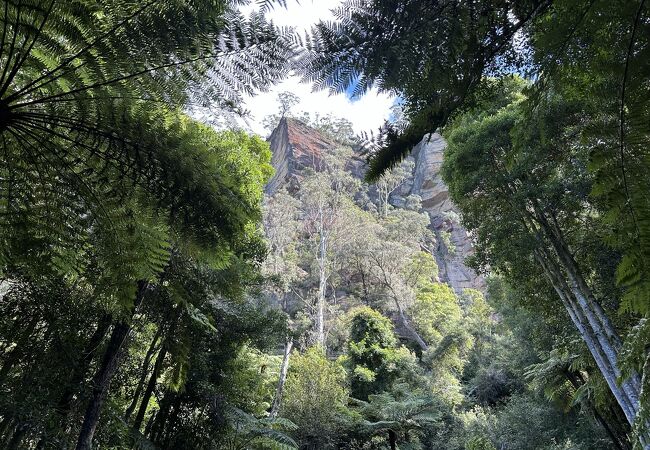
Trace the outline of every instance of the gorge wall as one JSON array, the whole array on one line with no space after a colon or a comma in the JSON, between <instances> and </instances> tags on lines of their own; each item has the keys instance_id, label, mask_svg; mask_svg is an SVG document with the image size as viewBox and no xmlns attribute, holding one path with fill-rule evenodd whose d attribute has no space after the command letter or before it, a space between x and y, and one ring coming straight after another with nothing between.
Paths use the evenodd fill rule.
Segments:
<instances>
[{"instance_id":1,"label":"gorge wall","mask_svg":"<svg viewBox=\"0 0 650 450\"><path fill-rule=\"evenodd\" d=\"M446 143L438 133L425 137L414 149L410 158L415 162L411 176L390 196L390 203L399 209L409 195L418 195L422 201L422 209L430 216L431 226L437 238L437 250L435 256L440 270L440 281L448 283L459 294L464 288L485 289L484 279L464 264L464 259L472 253L471 238L461 224L457 210L449 197L448 190L440 175L440 168ZM303 171L308 168L318 171L322 164L323 153L334 148L338 145L335 141L316 130L295 119L283 118L271 135L269 141L272 153L272 164L276 171L266 188L267 194L272 194L284 185L291 193L299 189ZM364 161L360 158L349 162L349 170L356 176L362 179L364 171Z\"/></svg>"}]
</instances>

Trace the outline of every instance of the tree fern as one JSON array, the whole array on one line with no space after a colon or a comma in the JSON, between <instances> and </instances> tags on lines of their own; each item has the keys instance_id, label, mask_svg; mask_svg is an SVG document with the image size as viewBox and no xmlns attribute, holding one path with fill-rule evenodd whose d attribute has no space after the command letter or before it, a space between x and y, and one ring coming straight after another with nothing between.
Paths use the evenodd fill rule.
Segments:
<instances>
[{"instance_id":1,"label":"tree fern","mask_svg":"<svg viewBox=\"0 0 650 450\"><path fill-rule=\"evenodd\" d=\"M0 264L20 264L21 257L33 257L35 252L51 255L62 272L73 270L78 253L88 244L89 233L115 233L122 238L118 208L136 187L142 204L156 204L155 214L195 243L217 242L220 250L227 250L226 238L240 231L257 208L254 199L248 199L232 179L227 182L215 178L216 151L209 131L183 117L177 109L198 103L238 104L241 93L262 89L285 74L291 48L278 31L258 13L246 19L232 10L230 2L168 0L139 3L117 0L105 2L20 0L4 2L0 12L0 161L0 226L3 242ZM149 267L160 269L160 249L166 247L160 235L157 242L143 239L153 245L143 253Z\"/></svg>"},{"instance_id":2,"label":"tree fern","mask_svg":"<svg viewBox=\"0 0 650 450\"><path fill-rule=\"evenodd\" d=\"M277 418L272 419L268 418L259 419L237 408L231 406L227 408L227 415L232 431L230 436L226 436L224 440L225 448L236 450L242 450L250 448L266 448L274 450L287 450L299 448L296 443L286 432L295 430L296 426L287 419Z\"/></svg>"},{"instance_id":3,"label":"tree fern","mask_svg":"<svg viewBox=\"0 0 650 450\"><path fill-rule=\"evenodd\" d=\"M504 3L496 5L492 2L430 2L419 0L400 2L385 2L369 0L348 0L334 12L337 22L322 22L316 25L308 38L298 40L306 49L301 67L304 79L313 83L318 88L328 88L334 92L352 92L356 96L364 93L372 86L400 95L404 100L405 108L410 124L405 130L399 130L387 124L379 131L379 139L371 141L370 169L367 176L374 180L388 168L398 163L427 134L444 125L454 111L464 105L474 92L483 76L500 72L509 64L514 66L520 63L521 53L515 50L512 39L515 34L548 8L550 2L544 1Z\"/></svg>"}]
</instances>

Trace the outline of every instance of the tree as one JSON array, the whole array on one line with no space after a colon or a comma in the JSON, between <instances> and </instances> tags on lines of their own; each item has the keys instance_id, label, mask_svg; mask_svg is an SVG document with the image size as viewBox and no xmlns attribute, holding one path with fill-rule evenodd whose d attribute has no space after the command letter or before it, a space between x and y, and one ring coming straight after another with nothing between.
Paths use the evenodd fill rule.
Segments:
<instances>
[{"instance_id":1,"label":"tree","mask_svg":"<svg viewBox=\"0 0 650 450\"><path fill-rule=\"evenodd\" d=\"M279 191L271 198L267 199L264 209L264 225L269 251L262 267L262 273L271 279L270 291L284 312L291 315L293 307L290 300L296 283L300 280L302 271L298 265L298 242L300 226L297 220L299 202L284 191ZM294 334L297 330L290 330L285 342L283 356L276 392L270 412L270 417L276 417L279 412L291 354L294 342Z\"/></svg>"},{"instance_id":2,"label":"tree","mask_svg":"<svg viewBox=\"0 0 650 450\"><path fill-rule=\"evenodd\" d=\"M71 356L81 353L80 357L52 359L75 369L61 374L62 386L45 395L50 408L32 422L25 423L12 411L23 406L28 413L34 407L21 398L11 397L3 412L3 417L19 421L12 439L17 444L27 437L38 440L44 445L72 423L83 421L77 444L78 448L88 448L95 436L106 401L114 390L110 388L112 379L119 373L129 341L143 317L153 321L153 327L162 331L161 348L150 353L150 364L144 364L142 387L130 402L136 430L142 422L159 377L169 366L174 374L171 385L182 385L188 359L187 348L190 330L184 320L197 321L207 328L212 326L205 312L204 300L215 293L234 297L242 283L253 283L252 264L261 258L260 236L253 223L259 219L262 188L270 173L268 146L259 139L240 133L216 133L185 118L183 131L185 154L198 166L184 167L179 160L178 175L184 172L199 177L193 181L195 198L207 208L210 201L215 206L229 197L228 210L218 207L228 215L210 224L201 222L200 214L193 215L191 207L184 208L184 227L207 230L202 239L174 227L172 219L145 202L149 198L138 191L132 192L112 214L121 218L117 225L122 232L116 236L99 226L91 227L79 258L78 272L68 272L64 278L50 263L55 255L47 254L39 272L23 263L5 266L4 270L12 284L30 298L34 289L45 294L26 303L38 305L23 334L16 330L7 336L9 347L24 341L29 351L11 351L12 358L2 368L12 380L29 379L37 386L47 380L41 371L50 366L46 355L59 353L55 332L57 321L68 321L77 331L72 307L75 297L82 297L80 312L87 314L87 321L77 322L81 333L66 344ZM188 265L229 274L226 283L188 275ZM58 285L76 294L61 297L59 308L63 314L59 320L49 305L48 294ZM24 364L32 358L39 358L43 366L35 370ZM207 229L221 238L216 246ZM182 267L185 272L181 282L175 276ZM87 374L93 372L92 384L85 384ZM147 305L151 303L159 305L152 313ZM207 195L206 202L200 200L200 191ZM208 293L205 289L206 283L213 290ZM57 236L46 236L54 242ZM140 408L135 409L141 395Z\"/></svg>"},{"instance_id":3,"label":"tree","mask_svg":"<svg viewBox=\"0 0 650 450\"><path fill-rule=\"evenodd\" d=\"M416 247L394 240L387 240L381 239L383 233L370 241L366 250L370 271L377 285L381 287L393 303L402 324L415 343L424 351L428 350L428 345L411 323L407 315L407 308L413 304L417 287L427 279L431 280L437 276L437 265L430 254L418 251Z\"/></svg>"},{"instance_id":4,"label":"tree","mask_svg":"<svg viewBox=\"0 0 650 450\"><path fill-rule=\"evenodd\" d=\"M350 331L347 346L347 358L346 362L349 372L351 395L355 398L361 400L367 400L370 394L390 391L394 382L401 377L408 377L411 370L416 372L413 355L404 347L398 346L391 321L380 313L368 307L358 307L349 312Z\"/></svg>"},{"instance_id":5,"label":"tree","mask_svg":"<svg viewBox=\"0 0 650 450\"><path fill-rule=\"evenodd\" d=\"M568 236L572 229L583 226L583 220L589 220L589 206L579 202L589 183L588 176L578 163L580 154L572 155L567 133L545 134L556 129L561 117L563 128L575 120L573 106L551 98L545 110L538 111L538 127L530 128L529 123L520 121L521 105L515 103L489 116L467 117L449 136L450 147L443 168L443 175L449 184L452 197L460 206L469 229L476 230L479 241L478 260L500 268L506 273L520 275L521 268L535 266L545 274L591 352L600 370L631 424L635 421L639 408L640 379L634 372L619 385L616 380L621 376L620 357L620 340L616 329L598 301L579 264ZM522 247L530 250L529 254L521 253ZM512 217L512 221L503 221L502 217ZM574 176L567 176L570 166ZM566 192L575 193L566 198ZM548 163L552 154L553 164Z\"/></svg>"},{"instance_id":6,"label":"tree","mask_svg":"<svg viewBox=\"0 0 650 450\"><path fill-rule=\"evenodd\" d=\"M462 316L462 312L456 296L451 288L447 284L427 282L420 287L416 295L415 303L411 309L415 325L432 345L439 343L442 337L458 328Z\"/></svg>"},{"instance_id":7,"label":"tree","mask_svg":"<svg viewBox=\"0 0 650 450\"><path fill-rule=\"evenodd\" d=\"M648 61L648 3L642 0L627 2L594 2L582 0L491 2L443 2L432 7L427 1L414 0L398 5L376 1L361 3L350 1L335 12L341 24L320 23L311 34L302 68L305 79L338 92L352 90L361 94L372 85L401 95L408 125L387 125L367 144L371 159L369 178L376 179L389 167L397 165L425 134L449 125L450 119L481 104L490 90L486 77L503 74L524 73L535 82L531 90L531 100L523 106L531 120L529 128L536 129L535 115L549 97L560 95L568 101L580 103L583 127L576 131L582 138L581 154L588 160L588 172L597 178L591 187L602 228L600 242L624 254L618 262L616 284L625 291L623 305L626 311L645 316L648 312L648 251L650 239L647 174L648 118L646 86L650 77ZM631 351L629 367L639 373L647 370L647 351ZM628 346L640 349L642 344L630 342Z\"/></svg>"},{"instance_id":8,"label":"tree","mask_svg":"<svg viewBox=\"0 0 650 450\"><path fill-rule=\"evenodd\" d=\"M308 350L304 354L293 356L286 385L285 398L281 409L282 415L298 425L295 435L301 446L325 448L339 442L341 433L345 426L347 417L346 406L348 393L345 387L345 372L342 366L336 361L329 361L325 355L323 349L316 346Z\"/></svg>"},{"instance_id":9,"label":"tree","mask_svg":"<svg viewBox=\"0 0 650 450\"><path fill-rule=\"evenodd\" d=\"M411 160L407 160L400 165L387 172L378 179L376 183L377 191L379 195L380 210L385 218L388 214L390 195L404 183L409 176L411 176L415 163Z\"/></svg>"},{"instance_id":10,"label":"tree","mask_svg":"<svg viewBox=\"0 0 650 450\"><path fill-rule=\"evenodd\" d=\"M344 169L350 155L350 150L343 148L333 154L327 155L324 162L325 166L323 171L315 173L303 180L300 191L301 209L301 216L306 232L309 236L312 255L312 261L317 265L317 287L315 311L315 342L325 348L325 309L328 284L332 271L333 248L341 235L337 233L341 227L342 212L358 186L358 182Z\"/></svg>"},{"instance_id":11,"label":"tree","mask_svg":"<svg viewBox=\"0 0 650 450\"><path fill-rule=\"evenodd\" d=\"M549 10L552 1L516 1L496 4L489 0L469 4L462 1L445 2L434 5L422 0L411 0L398 5L377 1L361 3L350 0L333 12L340 22L321 22L315 26L305 45L307 50L299 67L305 80L314 83L317 88L328 88L338 94L352 89L353 95L361 95L373 86L399 95L403 100L403 109L408 119L408 127L397 128L387 124L376 139L371 139L369 147L373 152L367 177L376 180L388 168L397 165L410 150L426 135L445 125L454 112L470 103L480 90L480 82L484 75L497 73L525 65L525 52L518 51L516 35Z\"/></svg>"},{"instance_id":12,"label":"tree","mask_svg":"<svg viewBox=\"0 0 650 450\"><path fill-rule=\"evenodd\" d=\"M441 416L440 409L437 399L426 395L418 395L411 392L409 386L399 386L396 394L385 393L370 395L368 402L359 401L360 410L365 419L363 425L365 431L371 435L375 434L386 433L389 446L391 450L397 449L398 443L414 446L419 443L417 436L420 430L440 420Z\"/></svg>"},{"instance_id":13,"label":"tree","mask_svg":"<svg viewBox=\"0 0 650 450\"><path fill-rule=\"evenodd\" d=\"M132 213L127 194L135 191L147 208L166 213L177 232L183 230L192 201L196 222L183 231L210 240L209 227L196 227L224 214L219 202L211 202L207 184L187 175L188 170L202 171L189 149L201 132L178 111L201 96L206 102L238 103L241 93L259 89L283 74L288 49L280 41L277 30L256 13L248 20L233 12L231 2L151 1L136 5L128 1L96 2L25 1L3 4L0 67L0 132L3 141L1 202L2 214L2 266L20 264L33 252L44 252L53 257L45 261L64 274L79 269L77 258L91 231L100 231L108 235L119 235ZM131 283L127 304L134 302L136 283ZM155 259L148 259L150 265L158 264Z\"/></svg>"}]
</instances>

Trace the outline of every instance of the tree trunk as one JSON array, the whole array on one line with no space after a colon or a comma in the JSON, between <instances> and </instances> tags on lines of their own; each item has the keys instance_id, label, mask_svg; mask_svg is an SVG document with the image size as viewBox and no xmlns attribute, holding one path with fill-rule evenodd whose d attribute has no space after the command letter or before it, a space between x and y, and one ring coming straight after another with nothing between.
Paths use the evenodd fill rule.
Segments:
<instances>
[{"instance_id":1,"label":"tree trunk","mask_svg":"<svg viewBox=\"0 0 650 450\"><path fill-rule=\"evenodd\" d=\"M324 231L321 231L320 235L318 256L319 272L319 285L317 297L316 326L316 341L321 347L325 348L324 313L326 296L327 280L327 238Z\"/></svg>"},{"instance_id":2,"label":"tree trunk","mask_svg":"<svg viewBox=\"0 0 650 450\"><path fill-rule=\"evenodd\" d=\"M594 407L594 416L596 420L603 428L606 432L613 444L617 450L631 450L632 448L629 442L622 440L617 434L607 421Z\"/></svg>"},{"instance_id":3,"label":"tree trunk","mask_svg":"<svg viewBox=\"0 0 650 450\"><path fill-rule=\"evenodd\" d=\"M171 390L167 390L164 395L160 403L160 408L156 416L156 420L152 425L150 434L148 436L150 440L156 443L163 437L164 429L175 395Z\"/></svg>"},{"instance_id":4,"label":"tree trunk","mask_svg":"<svg viewBox=\"0 0 650 450\"><path fill-rule=\"evenodd\" d=\"M629 422L634 416L629 400L617 383L617 379L616 374L610 363L601 350L599 343L593 334L591 329L582 311L572 298L571 292L558 269L552 261L537 252L537 259L563 303L572 321L576 327L587 346L595 361L598 368L605 379L611 391L625 414Z\"/></svg>"},{"instance_id":5,"label":"tree trunk","mask_svg":"<svg viewBox=\"0 0 650 450\"><path fill-rule=\"evenodd\" d=\"M401 321L403 325L410 335L412 339L416 342L423 352L426 352L429 348L427 343L423 339L411 324L404 311L397 295L387 281L385 284L390 290Z\"/></svg>"},{"instance_id":6,"label":"tree trunk","mask_svg":"<svg viewBox=\"0 0 650 450\"><path fill-rule=\"evenodd\" d=\"M138 412L134 421L133 427L135 430L139 430L142 423L152 394L154 390L167 353L167 348L164 344L156 360L155 364L141 402Z\"/></svg>"},{"instance_id":7,"label":"tree trunk","mask_svg":"<svg viewBox=\"0 0 650 450\"><path fill-rule=\"evenodd\" d=\"M122 321L115 325L101 363L93 379L93 389L91 399L87 407L77 443L76 450L91 450L93 437L98 423L102 407L108 392L111 381L118 367L119 357L126 343L131 327L130 322ZM147 281L139 281L135 300L131 313L131 319L142 300L147 286Z\"/></svg>"},{"instance_id":8,"label":"tree trunk","mask_svg":"<svg viewBox=\"0 0 650 450\"><path fill-rule=\"evenodd\" d=\"M105 337L110 327L111 319L109 315L103 315L98 323L95 331L82 352L82 359L76 363L65 390L57 403L56 411L64 418L70 410L73 398L84 378L93 359L97 349Z\"/></svg>"},{"instance_id":9,"label":"tree trunk","mask_svg":"<svg viewBox=\"0 0 650 450\"><path fill-rule=\"evenodd\" d=\"M585 317L606 358L614 372L614 376L618 380L621 376L618 358L618 353L620 349L620 339L610 320L599 305L581 273L579 268L563 237L562 232L556 222L549 220L539 208L535 208L535 216L543 231L549 240L567 276L570 289ZM622 389L629 405L628 408L623 408L629 422L633 425L639 410L639 399L641 382L638 374L634 373L620 383Z\"/></svg>"},{"instance_id":10,"label":"tree trunk","mask_svg":"<svg viewBox=\"0 0 650 450\"><path fill-rule=\"evenodd\" d=\"M589 295L585 295L578 287L574 276L580 276L579 272L569 275L572 284L568 285L561 270L550 255L543 256L541 248L536 256L541 265L564 304L571 318L594 358L599 369L622 410L630 426L634 427L639 408L639 401L640 393L636 386L642 383L631 382L629 378L619 383L621 372L618 366L618 354L612 343L607 340L607 336L600 320L595 318L595 314L591 308L593 301L589 301ZM639 437L642 447L646 450L650 449L650 436L643 432ZM566 263L566 254L560 263ZM556 242L556 252L561 252Z\"/></svg>"},{"instance_id":11,"label":"tree trunk","mask_svg":"<svg viewBox=\"0 0 650 450\"><path fill-rule=\"evenodd\" d=\"M414 341L416 342L423 352L427 351L429 347L412 325L406 316L400 305L398 301L395 302L398 304L398 310L401 322L406 329L409 333Z\"/></svg>"},{"instance_id":12,"label":"tree trunk","mask_svg":"<svg viewBox=\"0 0 650 450\"><path fill-rule=\"evenodd\" d=\"M270 418L275 418L278 416L282 400L283 391L287 376L288 369L290 356L293 345L293 340L290 336L286 342L284 348L284 353L282 362L280 370L279 378L274 399L270 413Z\"/></svg>"},{"instance_id":13,"label":"tree trunk","mask_svg":"<svg viewBox=\"0 0 650 450\"><path fill-rule=\"evenodd\" d=\"M127 423L136 407L146 380L146 377L148 373L151 360L156 350L157 344L162 332L162 327L159 327L148 349L144 359L141 374L133 396L132 400L125 413L125 420Z\"/></svg>"},{"instance_id":14,"label":"tree trunk","mask_svg":"<svg viewBox=\"0 0 650 450\"><path fill-rule=\"evenodd\" d=\"M390 448L392 450L396 450L397 448L397 437L396 433L392 430L388 430L388 437Z\"/></svg>"}]
</instances>

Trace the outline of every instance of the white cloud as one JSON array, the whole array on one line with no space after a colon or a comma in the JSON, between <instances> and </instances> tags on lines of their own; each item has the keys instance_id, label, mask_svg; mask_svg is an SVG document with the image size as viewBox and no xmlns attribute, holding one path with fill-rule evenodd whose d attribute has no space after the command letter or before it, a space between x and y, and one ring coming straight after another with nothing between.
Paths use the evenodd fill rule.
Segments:
<instances>
[{"instance_id":1,"label":"white cloud","mask_svg":"<svg viewBox=\"0 0 650 450\"><path fill-rule=\"evenodd\" d=\"M246 109L251 110L251 118L247 123L254 132L264 135L265 131L261 123L265 116L278 113L277 93L284 91L288 91L300 96L301 102L294 107L294 112L307 111L313 116L317 114L324 116L331 114L336 117L341 117L351 121L356 132L375 130L390 116L390 108L394 101L394 97L386 94L381 94L374 90L370 91L362 97L353 101L342 94L331 95L326 91L313 92L310 85L300 83L298 77L292 77L272 88L269 92L261 93L253 97L246 97ZM343 0L299 0L289 0L286 9L279 6L269 12L268 17L273 20L276 25L294 27L299 31L306 31L315 23L321 20L334 20L330 10L340 5ZM251 10L250 6L244 9L244 13Z\"/></svg>"},{"instance_id":2,"label":"white cloud","mask_svg":"<svg viewBox=\"0 0 650 450\"><path fill-rule=\"evenodd\" d=\"M372 90L362 97L353 101L342 94L330 95L328 91L322 91L312 92L311 85L300 83L298 77L292 77L278 85L268 92L259 94L254 97L245 99L247 107L251 112L251 117L248 124L254 132L264 135L265 131L261 123L266 116L278 113L279 105L277 101L277 93L284 91L292 92L302 100L293 109L294 113L305 111L313 117L317 114L324 117L330 114L335 117L345 118L351 122L356 132L369 131L377 128L390 116L390 108L394 102L394 97L389 95Z\"/></svg>"}]
</instances>

